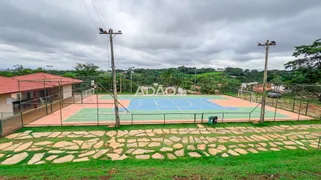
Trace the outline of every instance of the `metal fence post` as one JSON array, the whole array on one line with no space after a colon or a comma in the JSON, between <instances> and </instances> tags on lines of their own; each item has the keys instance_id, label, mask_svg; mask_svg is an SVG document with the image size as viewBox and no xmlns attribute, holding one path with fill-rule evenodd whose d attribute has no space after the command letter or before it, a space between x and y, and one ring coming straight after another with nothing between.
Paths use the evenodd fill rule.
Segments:
<instances>
[{"instance_id":1,"label":"metal fence post","mask_svg":"<svg viewBox=\"0 0 321 180\"><path fill-rule=\"evenodd\" d=\"M298 115L298 122L300 118L302 104L302 100L301 99L300 103Z\"/></svg>"},{"instance_id":2,"label":"metal fence post","mask_svg":"<svg viewBox=\"0 0 321 180\"><path fill-rule=\"evenodd\" d=\"M203 124L203 114L205 113L202 113L201 116L201 121Z\"/></svg>"},{"instance_id":3,"label":"metal fence post","mask_svg":"<svg viewBox=\"0 0 321 180\"><path fill-rule=\"evenodd\" d=\"M194 113L194 122L196 122L196 113Z\"/></svg>"},{"instance_id":4,"label":"metal fence post","mask_svg":"<svg viewBox=\"0 0 321 180\"><path fill-rule=\"evenodd\" d=\"M164 114L164 125L165 123L165 112Z\"/></svg>"},{"instance_id":5,"label":"metal fence post","mask_svg":"<svg viewBox=\"0 0 321 180\"><path fill-rule=\"evenodd\" d=\"M46 85L46 80L44 79L43 83L44 81L44 99L45 103L46 115L48 115L48 111L47 98Z\"/></svg>"},{"instance_id":6,"label":"metal fence post","mask_svg":"<svg viewBox=\"0 0 321 180\"><path fill-rule=\"evenodd\" d=\"M278 104L278 99L276 99L276 103L274 117L274 121L276 121L276 115Z\"/></svg>"},{"instance_id":7,"label":"metal fence post","mask_svg":"<svg viewBox=\"0 0 321 180\"><path fill-rule=\"evenodd\" d=\"M0 125L0 138L2 134L2 123L3 117L3 113L0 113L1 114Z\"/></svg>"},{"instance_id":8,"label":"metal fence post","mask_svg":"<svg viewBox=\"0 0 321 180\"><path fill-rule=\"evenodd\" d=\"M97 124L99 127L99 107L98 98L98 94L96 94L97 108Z\"/></svg>"},{"instance_id":9,"label":"metal fence post","mask_svg":"<svg viewBox=\"0 0 321 180\"><path fill-rule=\"evenodd\" d=\"M294 99L292 108L292 112L294 112L296 99Z\"/></svg>"},{"instance_id":10,"label":"metal fence post","mask_svg":"<svg viewBox=\"0 0 321 180\"><path fill-rule=\"evenodd\" d=\"M225 115L223 111L222 116L222 124L224 121L224 115Z\"/></svg>"},{"instance_id":11,"label":"metal fence post","mask_svg":"<svg viewBox=\"0 0 321 180\"><path fill-rule=\"evenodd\" d=\"M195 114L194 115L194 125L196 123Z\"/></svg>"},{"instance_id":12,"label":"metal fence post","mask_svg":"<svg viewBox=\"0 0 321 180\"><path fill-rule=\"evenodd\" d=\"M83 104L83 91L82 84L80 84L80 88L81 96L81 104Z\"/></svg>"},{"instance_id":13,"label":"metal fence post","mask_svg":"<svg viewBox=\"0 0 321 180\"><path fill-rule=\"evenodd\" d=\"M61 127L63 125L62 122L62 116L63 116L62 112L62 108L63 98L61 90L61 80L59 83L59 92L60 96L59 94L60 98L60 101L59 99L60 103L59 102L60 106L60 121Z\"/></svg>"},{"instance_id":14,"label":"metal fence post","mask_svg":"<svg viewBox=\"0 0 321 180\"><path fill-rule=\"evenodd\" d=\"M71 102L75 103L75 94L76 93L72 92L72 99L73 101Z\"/></svg>"},{"instance_id":15,"label":"metal fence post","mask_svg":"<svg viewBox=\"0 0 321 180\"><path fill-rule=\"evenodd\" d=\"M18 79L18 84L19 98L20 111L20 115L22 127L24 127L23 118L22 105L22 101L21 100L22 96L20 88L20 82Z\"/></svg>"},{"instance_id":16,"label":"metal fence post","mask_svg":"<svg viewBox=\"0 0 321 180\"><path fill-rule=\"evenodd\" d=\"M131 125L133 125L133 118L134 114L131 114Z\"/></svg>"},{"instance_id":17,"label":"metal fence post","mask_svg":"<svg viewBox=\"0 0 321 180\"><path fill-rule=\"evenodd\" d=\"M309 114L308 113L309 102L307 98L306 108L305 115Z\"/></svg>"}]
</instances>

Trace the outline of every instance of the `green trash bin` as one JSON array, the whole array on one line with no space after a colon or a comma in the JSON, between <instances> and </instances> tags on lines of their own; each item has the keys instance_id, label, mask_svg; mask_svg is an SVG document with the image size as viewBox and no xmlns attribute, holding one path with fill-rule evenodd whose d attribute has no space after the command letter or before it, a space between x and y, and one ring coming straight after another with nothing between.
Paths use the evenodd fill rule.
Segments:
<instances>
[{"instance_id":1,"label":"green trash bin","mask_svg":"<svg viewBox=\"0 0 321 180\"><path fill-rule=\"evenodd\" d=\"M218 117L216 116L209 116L208 121L208 123L212 125L217 123Z\"/></svg>"}]
</instances>

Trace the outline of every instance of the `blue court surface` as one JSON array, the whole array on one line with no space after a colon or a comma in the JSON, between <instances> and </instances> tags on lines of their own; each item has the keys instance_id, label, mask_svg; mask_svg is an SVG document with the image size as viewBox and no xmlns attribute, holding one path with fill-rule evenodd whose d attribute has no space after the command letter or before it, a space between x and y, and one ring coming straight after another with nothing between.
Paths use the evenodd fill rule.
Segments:
<instances>
[{"instance_id":1,"label":"blue court surface","mask_svg":"<svg viewBox=\"0 0 321 180\"><path fill-rule=\"evenodd\" d=\"M191 111L213 110L229 110L233 109L234 110L238 108L230 107L223 107L209 101L211 99L203 98L189 98L185 97L179 98L163 98L151 97L149 98L137 98L131 99L130 103L127 109L130 111L186 111L193 110Z\"/></svg>"},{"instance_id":2,"label":"blue court surface","mask_svg":"<svg viewBox=\"0 0 321 180\"><path fill-rule=\"evenodd\" d=\"M121 121L146 121L155 120L163 122L166 120L188 120L192 121L199 120L203 120L210 116L217 116L221 119L240 119L259 118L260 116L260 108L256 108L253 106L248 107L238 106L237 102L230 107L222 106L210 101L213 100L230 100L226 97L218 95L200 95L178 96L142 96L120 95L118 100L129 100L129 104L126 103L126 109L119 106ZM115 116L113 115L114 108L84 108L79 111L64 121L65 122L95 122L114 121ZM272 118L276 115L277 118L285 118L288 116L275 112L266 110L266 117ZM99 98L101 100L110 100L113 98L107 94ZM130 113L126 113L128 109Z\"/></svg>"}]
</instances>

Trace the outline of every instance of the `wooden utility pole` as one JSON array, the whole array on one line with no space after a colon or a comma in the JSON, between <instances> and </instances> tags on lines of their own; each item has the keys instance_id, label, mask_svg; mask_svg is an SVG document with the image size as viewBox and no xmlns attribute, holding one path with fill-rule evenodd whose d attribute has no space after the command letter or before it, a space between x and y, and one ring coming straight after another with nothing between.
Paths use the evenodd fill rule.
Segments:
<instances>
[{"instance_id":1,"label":"wooden utility pole","mask_svg":"<svg viewBox=\"0 0 321 180\"><path fill-rule=\"evenodd\" d=\"M131 67L129 68L130 74L130 91L132 94L132 76L134 68L135 67Z\"/></svg>"},{"instance_id":2,"label":"wooden utility pole","mask_svg":"<svg viewBox=\"0 0 321 180\"><path fill-rule=\"evenodd\" d=\"M122 75L121 73L120 80L120 93L122 93Z\"/></svg>"},{"instance_id":3,"label":"wooden utility pole","mask_svg":"<svg viewBox=\"0 0 321 180\"><path fill-rule=\"evenodd\" d=\"M268 64L268 60L269 46L274 46L276 45L275 41L271 41L270 43L268 39L264 44L258 43L258 46L263 46L265 49L266 50L265 55L265 65L264 69L263 86L263 91L261 105L260 122L260 123L264 123L265 113L266 96L266 88L267 74Z\"/></svg>"},{"instance_id":4,"label":"wooden utility pole","mask_svg":"<svg viewBox=\"0 0 321 180\"><path fill-rule=\"evenodd\" d=\"M115 120L116 122L115 127L118 128L120 127L120 123L119 112L118 105L117 92L116 77L115 64L114 59L113 42L113 38L118 34L122 34L122 32L120 31L116 32L116 33L111 29L110 28L108 32L104 30L101 28L99 28L100 32L100 34L105 34L109 37L111 50L111 60L113 83L113 92L114 100L115 116Z\"/></svg>"}]
</instances>

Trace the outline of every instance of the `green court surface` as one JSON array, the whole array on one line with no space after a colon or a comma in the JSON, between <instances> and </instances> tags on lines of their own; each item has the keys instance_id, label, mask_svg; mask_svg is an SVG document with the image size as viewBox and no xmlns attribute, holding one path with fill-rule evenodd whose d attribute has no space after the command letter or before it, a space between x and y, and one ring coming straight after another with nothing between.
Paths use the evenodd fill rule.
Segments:
<instances>
[{"instance_id":1,"label":"green court surface","mask_svg":"<svg viewBox=\"0 0 321 180\"><path fill-rule=\"evenodd\" d=\"M195 120L201 120L203 116L203 120L206 122L209 116L218 116L220 122L223 118L224 113L224 119L245 119L249 118L249 114L253 109L253 107L248 107L246 108L240 108L236 110L223 112L214 110L210 111L201 111L197 112L193 111L187 111L183 112L179 111L139 111L131 112L131 114L126 114L123 112L120 113L120 117L121 121L139 121L160 120L164 120L168 121L175 120L180 120L193 121L195 116ZM112 109L102 108L97 109L95 108L84 108L79 111L65 120L64 122L80 122L84 123L89 122L87 123L104 122L113 122L115 119ZM260 109L256 108L251 114L251 118L260 118ZM265 118L274 118L274 112L266 110ZM288 116L278 113L276 113L276 119L281 118L287 118Z\"/></svg>"},{"instance_id":2,"label":"green court surface","mask_svg":"<svg viewBox=\"0 0 321 180\"><path fill-rule=\"evenodd\" d=\"M248 120L260 117L260 108L256 107L238 107L237 102L230 107L221 106L211 101L212 100L231 100L227 97L218 95L205 95L171 96L144 96L123 95L119 96L119 100L131 100L127 108L119 108L121 121L153 121L157 120L166 121L176 120L183 121L206 121L209 116L218 116L219 121L226 120ZM63 121L66 122L81 122L85 123L106 122L114 122L115 117L113 108L89 108L87 107L80 110ZM281 118L288 118L288 116L272 111L266 110L266 118L278 119ZM104 95L99 99L104 100L112 99L112 97L108 95Z\"/></svg>"}]
</instances>

